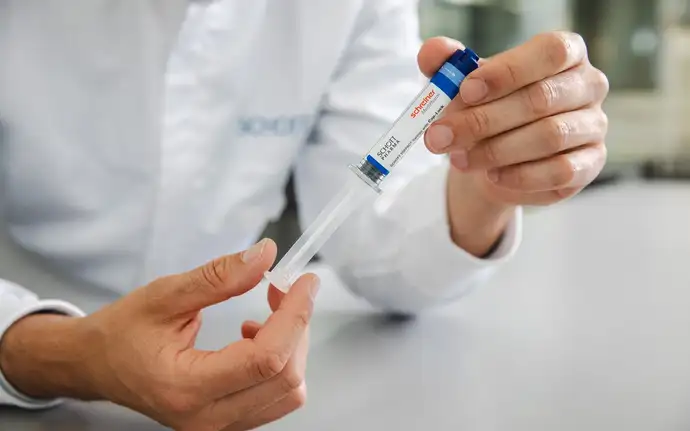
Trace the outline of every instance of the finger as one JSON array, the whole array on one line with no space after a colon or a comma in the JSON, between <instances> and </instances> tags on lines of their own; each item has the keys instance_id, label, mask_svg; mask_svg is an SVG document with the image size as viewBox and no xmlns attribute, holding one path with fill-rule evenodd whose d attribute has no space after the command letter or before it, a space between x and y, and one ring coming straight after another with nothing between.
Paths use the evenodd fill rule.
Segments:
<instances>
[{"instance_id":1,"label":"finger","mask_svg":"<svg viewBox=\"0 0 690 431\"><path fill-rule=\"evenodd\" d=\"M460 163L457 159L457 155L451 159L456 167L462 170L485 170L538 160L593 142L603 142L608 129L608 120L606 114L599 108L592 108L579 111L570 112L546 118L481 142L470 149L467 155L465 163ZM464 168L457 165L464 164Z\"/></svg>"},{"instance_id":2,"label":"finger","mask_svg":"<svg viewBox=\"0 0 690 431\"><path fill-rule=\"evenodd\" d=\"M265 382L281 373L296 350L305 335L313 310L314 298L318 290L318 276L307 274L298 279L293 285L278 308L269 318L253 339L245 339L230 345L219 351L212 352L192 351L182 359L191 362L190 373L200 384L207 396L215 399Z\"/></svg>"},{"instance_id":3,"label":"finger","mask_svg":"<svg viewBox=\"0 0 690 431\"><path fill-rule=\"evenodd\" d=\"M424 75L430 78L434 76L448 59L454 54L456 50L465 50L465 45L458 41L445 37L435 37L427 40L422 46L418 54L418 64L420 69ZM466 105L463 101L461 97L456 97L450 104L444 113L447 113L463 109ZM480 59L478 64L483 65L486 60Z\"/></svg>"},{"instance_id":4,"label":"finger","mask_svg":"<svg viewBox=\"0 0 690 431\"><path fill-rule=\"evenodd\" d=\"M555 203L560 202L573 197L583 190L584 186L582 187L577 187L561 189L551 191L534 193L526 195L522 205L542 206L551 205Z\"/></svg>"},{"instance_id":5,"label":"finger","mask_svg":"<svg viewBox=\"0 0 690 431\"><path fill-rule=\"evenodd\" d=\"M585 187L574 187L555 190L528 193L516 192L508 193L502 197L503 202L510 205L535 206L548 206L568 199L580 193Z\"/></svg>"},{"instance_id":6,"label":"finger","mask_svg":"<svg viewBox=\"0 0 690 431\"><path fill-rule=\"evenodd\" d=\"M461 43L455 40L445 37L436 37L426 40L420 49L417 58L419 67L421 72L428 77L431 78L454 53L457 49L464 50L465 46Z\"/></svg>"},{"instance_id":7,"label":"finger","mask_svg":"<svg viewBox=\"0 0 690 431\"><path fill-rule=\"evenodd\" d=\"M488 172L488 178L494 185L507 189L525 192L536 192L581 187L590 183L601 172L606 160L606 148L604 144L591 144L578 149L543 160L493 170Z\"/></svg>"},{"instance_id":8,"label":"finger","mask_svg":"<svg viewBox=\"0 0 690 431\"><path fill-rule=\"evenodd\" d=\"M462 83L460 93L462 99L466 104L474 105L499 99L519 89L564 71L586 61L587 57L587 47L582 37L576 34L567 32L553 32L536 36L524 44L493 57L474 72Z\"/></svg>"},{"instance_id":9,"label":"finger","mask_svg":"<svg viewBox=\"0 0 690 431\"><path fill-rule=\"evenodd\" d=\"M319 288L319 278L313 274L306 274L298 279L281 301L279 306L267 320L265 325L255 338L255 342L260 352L267 352L274 359L274 364L266 363L267 367L257 370L259 375L266 375L277 374L298 345L307 330L313 311L315 297Z\"/></svg>"},{"instance_id":10,"label":"finger","mask_svg":"<svg viewBox=\"0 0 690 431\"><path fill-rule=\"evenodd\" d=\"M293 391L281 400L249 417L226 428L222 431L241 431L253 429L276 421L301 408L306 404L307 396L306 385L305 385Z\"/></svg>"},{"instance_id":11,"label":"finger","mask_svg":"<svg viewBox=\"0 0 690 431\"><path fill-rule=\"evenodd\" d=\"M301 339L295 352L284 369L278 374L265 382L217 400L211 407L213 423L232 423L256 415L277 403L283 404L286 398L293 397L295 393L305 390L305 383L304 379L309 345L308 331Z\"/></svg>"},{"instance_id":12,"label":"finger","mask_svg":"<svg viewBox=\"0 0 690 431\"><path fill-rule=\"evenodd\" d=\"M529 86L504 98L486 104L465 109L461 111L448 114L429 129L426 136L427 146L431 151L438 154L467 149L478 142L546 117L579 109L592 104L603 98L607 87L600 77L600 73L595 69L582 66L562 73Z\"/></svg>"},{"instance_id":13,"label":"finger","mask_svg":"<svg viewBox=\"0 0 690 431\"><path fill-rule=\"evenodd\" d=\"M196 312L206 307L243 294L254 287L261 281L263 274L273 264L276 254L276 246L274 242L268 239L264 239L244 252L222 257L186 273L167 277L157 280L143 289L147 297L147 303L151 311L167 318L192 312Z\"/></svg>"},{"instance_id":14,"label":"finger","mask_svg":"<svg viewBox=\"0 0 690 431\"><path fill-rule=\"evenodd\" d=\"M242 337L246 339L253 339L259 331L263 326L262 324L254 321L247 321L242 324L241 331Z\"/></svg>"},{"instance_id":15,"label":"finger","mask_svg":"<svg viewBox=\"0 0 690 431\"><path fill-rule=\"evenodd\" d=\"M240 392L228 396L218 400L205 408L205 412L201 412L202 416L208 417L211 422L225 424L236 424L246 418L256 416L267 409L279 403L300 389L305 383L296 379L293 381L282 378L282 376L276 376L275 378L256 386L251 387Z\"/></svg>"},{"instance_id":16,"label":"finger","mask_svg":"<svg viewBox=\"0 0 690 431\"><path fill-rule=\"evenodd\" d=\"M285 293L276 288L272 285L270 285L268 291L267 297L271 310L275 311L279 308L280 304L285 296Z\"/></svg>"}]
</instances>

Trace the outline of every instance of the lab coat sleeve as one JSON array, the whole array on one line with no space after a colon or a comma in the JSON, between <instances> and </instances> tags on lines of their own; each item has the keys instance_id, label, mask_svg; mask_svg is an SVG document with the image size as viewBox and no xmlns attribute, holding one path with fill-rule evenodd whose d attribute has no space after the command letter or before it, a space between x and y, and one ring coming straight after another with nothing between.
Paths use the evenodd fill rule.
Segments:
<instances>
[{"instance_id":1,"label":"lab coat sleeve","mask_svg":"<svg viewBox=\"0 0 690 431\"><path fill-rule=\"evenodd\" d=\"M517 209L500 243L490 256L479 260L452 243L446 205L446 182L449 165L445 157L432 155L421 142L415 145L383 184L384 193L374 204L354 214L323 247L320 254L324 261L334 267L350 289L377 307L388 311L410 313L460 298L473 287L481 284L516 252L521 236L521 209ZM349 44L326 93L321 114L296 168L295 181L302 229L306 228L352 173L347 168L348 164L356 163L397 118L423 86L424 80L418 70L416 56L419 48L417 2L405 0L365 2Z\"/></svg>"},{"instance_id":2,"label":"lab coat sleeve","mask_svg":"<svg viewBox=\"0 0 690 431\"><path fill-rule=\"evenodd\" d=\"M31 314L39 312L50 312L79 317L85 316L83 312L72 304L57 300L42 300L29 291L13 283L0 279L0 343L7 329L20 319ZM44 400L34 399L23 394L13 387L7 380L0 369L0 405L10 405L27 409L43 409L53 407L61 403L60 399Z\"/></svg>"}]
</instances>

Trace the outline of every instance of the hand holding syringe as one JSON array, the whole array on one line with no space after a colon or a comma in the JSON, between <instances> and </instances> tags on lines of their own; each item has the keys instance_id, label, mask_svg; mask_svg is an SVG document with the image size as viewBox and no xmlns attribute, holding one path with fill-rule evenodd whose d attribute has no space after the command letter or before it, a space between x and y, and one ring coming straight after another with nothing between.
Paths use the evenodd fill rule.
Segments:
<instances>
[{"instance_id":1,"label":"hand holding syringe","mask_svg":"<svg viewBox=\"0 0 690 431\"><path fill-rule=\"evenodd\" d=\"M473 71L478 68L479 57L468 48L464 50L457 50L435 75L393 125L391 129L374 145L357 166L349 166L355 174L350 178L342 190L334 197L271 272L265 274L267 280L280 290L286 292L307 264L323 245L352 212L373 199L381 192L379 186L409 150L424 134L428 128L442 113L454 98L458 95L461 82Z\"/></svg>"}]
</instances>

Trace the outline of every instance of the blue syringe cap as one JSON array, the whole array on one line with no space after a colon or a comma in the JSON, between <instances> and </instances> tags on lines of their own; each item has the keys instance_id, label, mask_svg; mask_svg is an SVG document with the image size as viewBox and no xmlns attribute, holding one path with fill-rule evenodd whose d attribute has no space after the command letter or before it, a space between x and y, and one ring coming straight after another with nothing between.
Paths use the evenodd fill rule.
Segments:
<instances>
[{"instance_id":1,"label":"blue syringe cap","mask_svg":"<svg viewBox=\"0 0 690 431\"><path fill-rule=\"evenodd\" d=\"M457 50L451 57L448 62L452 64L466 76L468 75L479 67L479 56L473 51L469 48L465 48L465 50Z\"/></svg>"}]
</instances>

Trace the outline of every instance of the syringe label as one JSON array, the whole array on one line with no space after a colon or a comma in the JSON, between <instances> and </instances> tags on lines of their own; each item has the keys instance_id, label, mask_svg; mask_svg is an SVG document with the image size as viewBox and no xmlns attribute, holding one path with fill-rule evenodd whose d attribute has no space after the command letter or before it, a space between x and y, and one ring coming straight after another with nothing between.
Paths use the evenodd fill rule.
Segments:
<instances>
[{"instance_id":1,"label":"syringe label","mask_svg":"<svg viewBox=\"0 0 690 431\"><path fill-rule=\"evenodd\" d=\"M466 76L450 63L446 63L432 79L431 82L441 89L450 99L454 99L459 92L459 88L460 84L465 77Z\"/></svg>"},{"instance_id":2,"label":"syringe label","mask_svg":"<svg viewBox=\"0 0 690 431\"><path fill-rule=\"evenodd\" d=\"M367 156L370 163L384 175L388 175L389 171L396 165L409 150L424 134L428 128L438 117L459 92L459 86L466 76L450 63L446 63L441 68L432 78L429 84L416 98L400 118L396 122L388 133L382 137Z\"/></svg>"}]
</instances>

